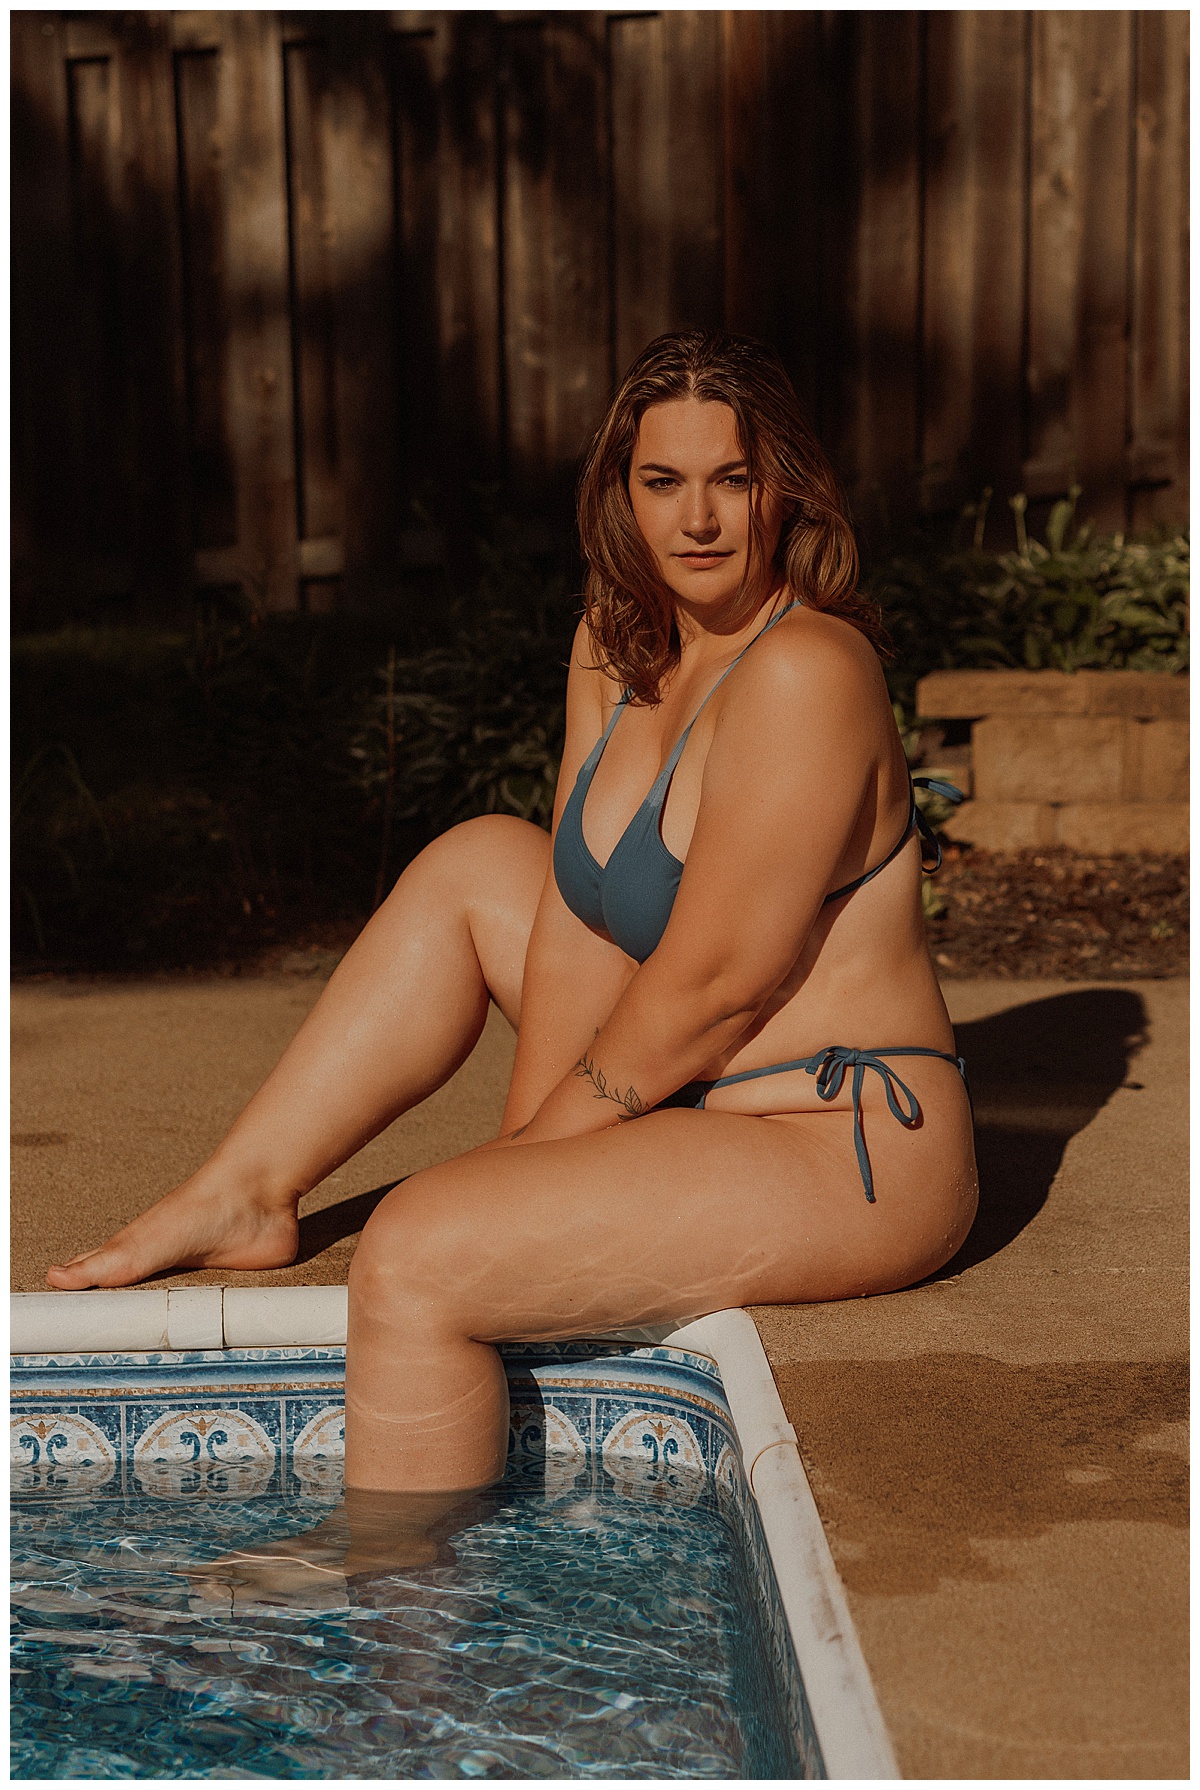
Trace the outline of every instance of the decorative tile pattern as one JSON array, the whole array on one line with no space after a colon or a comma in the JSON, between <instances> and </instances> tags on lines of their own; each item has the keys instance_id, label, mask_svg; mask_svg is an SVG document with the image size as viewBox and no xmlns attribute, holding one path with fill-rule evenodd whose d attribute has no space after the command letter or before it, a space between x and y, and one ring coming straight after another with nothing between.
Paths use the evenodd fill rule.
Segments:
<instances>
[{"instance_id":1,"label":"decorative tile pattern","mask_svg":"<svg viewBox=\"0 0 1200 1790\"><path fill-rule=\"evenodd\" d=\"M65 1410L15 1415L11 1422L11 1448L14 1491L27 1492L52 1488L57 1491L97 1491L116 1478L119 1452L113 1438L87 1417Z\"/></svg>"},{"instance_id":2,"label":"decorative tile pattern","mask_svg":"<svg viewBox=\"0 0 1200 1790\"><path fill-rule=\"evenodd\" d=\"M344 1450L344 1348L282 1348L100 1355L74 1354L13 1357L13 1490L72 1487L175 1498L242 1499L278 1490L325 1498L340 1488ZM551 1494L607 1482L628 1497L686 1502L707 1477L744 1535L766 1642L807 1777L826 1775L755 1503L748 1490L724 1389L713 1361L680 1349L575 1341L504 1347L512 1407L511 1462L517 1470L539 1473Z\"/></svg>"}]
</instances>

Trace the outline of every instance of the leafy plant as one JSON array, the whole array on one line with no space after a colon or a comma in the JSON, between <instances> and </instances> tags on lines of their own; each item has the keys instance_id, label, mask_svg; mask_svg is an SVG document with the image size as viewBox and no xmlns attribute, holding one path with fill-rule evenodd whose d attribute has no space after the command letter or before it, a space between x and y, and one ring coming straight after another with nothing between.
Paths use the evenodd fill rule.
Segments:
<instances>
[{"instance_id":1,"label":"leafy plant","mask_svg":"<svg viewBox=\"0 0 1200 1790\"><path fill-rule=\"evenodd\" d=\"M1087 667L1181 672L1188 667L1189 542L1186 532L1133 541L1120 534L1096 537L1089 523L1074 526L1079 487L1051 509L1043 543L1030 535L1026 527L1027 499L1019 494L1010 500L1016 528L1016 551L993 553L982 549L982 522L990 492L962 518L976 523L970 547L927 536L881 558L870 571L867 584L882 605L897 652L888 677L894 697L910 711L918 678L935 669L1012 668L1075 670Z\"/></svg>"}]
</instances>

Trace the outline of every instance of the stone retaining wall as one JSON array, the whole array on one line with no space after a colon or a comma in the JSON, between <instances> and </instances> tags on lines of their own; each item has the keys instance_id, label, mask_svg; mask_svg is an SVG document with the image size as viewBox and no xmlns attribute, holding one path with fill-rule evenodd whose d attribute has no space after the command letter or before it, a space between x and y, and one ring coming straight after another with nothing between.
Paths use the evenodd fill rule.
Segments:
<instances>
[{"instance_id":1,"label":"stone retaining wall","mask_svg":"<svg viewBox=\"0 0 1200 1790\"><path fill-rule=\"evenodd\" d=\"M922 772L940 773L967 790L971 798L944 824L947 837L993 849L1063 845L1090 852L1150 851L1185 852L1188 848L1189 679L1168 674L1121 671L947 671L927 675L917 686L917 714L925 721L971 721L970 746L930 751Z\"/></svg>"}]
</instances>

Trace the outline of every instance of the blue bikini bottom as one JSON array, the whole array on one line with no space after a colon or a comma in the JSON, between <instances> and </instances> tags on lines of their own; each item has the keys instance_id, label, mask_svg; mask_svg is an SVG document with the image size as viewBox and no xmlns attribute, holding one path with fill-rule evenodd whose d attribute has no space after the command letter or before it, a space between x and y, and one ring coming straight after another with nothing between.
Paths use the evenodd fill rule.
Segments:
<instances>
[{"instance_id":1,"label":"blue bikini bottom","mask_svg":"<svg viewBox=\"0 0 1200 1790\"><path fill-rule=\"evenodd\" d=\"M754 1069L710 1081L692 1081L661 1102L655 1110L677 1107L703 1109L708 1095L714 1090L800 1068L816 1078L816 1092L821 1101L833 1101L841 1091L847 1068L852 1070L851 1084L855 1147L866 1199L875 1204L872 1174L864 1136L861 1093L867 1069L879 1075L884 1083L889 1110L900 1123L911 1129L920 1122L921 1110L915 1095L882 1058L912 1056L938 1058L955 1064L966 1083L966 1067L964 1058L924 1047L900 1047L870 1051L832 1045L810 1057Z\"/></svg>"}]
</instances>

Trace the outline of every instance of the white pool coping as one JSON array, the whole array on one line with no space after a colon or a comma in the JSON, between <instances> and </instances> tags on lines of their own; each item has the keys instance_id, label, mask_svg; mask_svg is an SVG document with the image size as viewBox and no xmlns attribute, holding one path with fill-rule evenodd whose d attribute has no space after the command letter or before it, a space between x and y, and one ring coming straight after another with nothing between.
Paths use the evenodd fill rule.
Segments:
<instances>
[{"instance_id":1,"label":"white pool coping","mask_svg":"<svg viewBox=\"0 0 1200 1790\"><path fill-rule=\"evenodd\" d=\"M710 1357L718 1368L736 1430L747 1480L757 1505L826 1768L831 1780L895 1780L901 1776L800 1454L796 1432L787 1419L756 1327L746 1311L732 1308L677 1326L665 1325L610 1333L614 1340L678 1347ZM347 1293L346 1287L200 1287L13 1294L9 1346L14 1354L91 1353L339 1345L346 1343Z\"/></svg>"}]
</instances>

